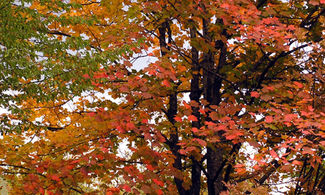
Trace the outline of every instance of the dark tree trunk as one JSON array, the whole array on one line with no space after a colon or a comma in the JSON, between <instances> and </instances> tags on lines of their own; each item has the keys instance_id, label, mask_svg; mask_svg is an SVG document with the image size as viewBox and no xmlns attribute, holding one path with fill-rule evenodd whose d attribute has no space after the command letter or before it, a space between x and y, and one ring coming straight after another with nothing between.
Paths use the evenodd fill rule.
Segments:
<instances>
[{"instance_id":1,"label":"dark tree trunk","mask_svg":"<svg viewBox=\"0 0 325 195\"><path fill-rule=\"evenodd\" d=\"M211 105L219 105L221 101L221 95L220 91L222 84L222 78L217 77L215 73L219 74L219 70L225 65L226 59L226 52L227 52L225 44L221 41L217 41L216 45L220 51L219 52L219 61L216 67L214 59L215 54L211 50L203 55L203 60L200 65L203 67L204 71L203 79L204 97L209 103ZM224 165L223 160L224 148L220 146L221 145L217 143L212 146L207 147L207 158L208 190L208 194L211 195L220 194L224 190L223 177L223 171ZM212 40L209 33L209 23L210 19L203 19L203 35L209 44ZM221 132L217 135L222 139L222 135ZM212 121L212 119L208 117L206 120L208 121Z\"/></svg>"},{"instance_id":2,"label":"dark tree trunk","mask_svg":"<svg viewBox=\"0 0 325 195\"><path fill-rule=\"evenodd\" d=\"M178 151L179 151L180 148L178 144L179 140L178 129L174 126L171 130L170 138L167 142L168 146L170 147L172 152L175 157L175 160L172 166L181 172L182 170L182 158ZM166 55L169 48L166 39L166 35L167 33L168 42L171 42L171 30L168 21L164 21L158 29L159 33L159 40L161 51L161 55L164 56ZM173 93L169 95L169 106L166 114L169 121L170 122L174 125L175 121L174 117L176 116L178 108L177 103L177 94L178 93L174 92ZM185 190L183 186L183 179L181 178L174 177L174 181L176 185L178 191L180 195L187 195L188 191Z\"/></svg>"},{"instance_id":3,"label":"dark tree trunk","mask_svg":"<svg viewBox=\"0 0 325 195\"><path fill-rule=\"evenodd\" d=\"M200 97L201 95L199 81L200 83L200 69L198 61L198 52L196 48L192 47L191 53L192 57L192 62L191 73L192 71L191 88L190 97L191 101L199 102ZM201 184L201 168L200 163L202 162L196 161L198 160L193 157L191 157L192 165L192 172L191 170L192 179L191 177L192 185L190 191L190 195L198 195L200 194ZM201 126L200 121L200 117L199 108L197 107L192 107L192 114L197 117L198 121L193 121L191 126L199 129ZM191 38L195 38L196 36L196 30L194 27L190 29Z\"/></svg>"}]
</instances>

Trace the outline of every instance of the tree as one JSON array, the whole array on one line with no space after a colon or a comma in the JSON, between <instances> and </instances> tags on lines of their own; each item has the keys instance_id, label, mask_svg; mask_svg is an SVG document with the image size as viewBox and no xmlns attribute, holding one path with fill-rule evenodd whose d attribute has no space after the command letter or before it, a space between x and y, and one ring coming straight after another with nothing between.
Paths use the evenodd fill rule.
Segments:
<instances>
[{"instance_id":1,"label":"tree","mask_svg":"<svg viewBox=\"0 0 325 195\"><path fill-rule=\"evenodd\" d=\"M51 0L22 0L1 2L1 81L1 105L9 111L2 115L1 172L11 184L11 192L20 194L117 193L121 192L159 194L219 194L224 192L264 194L278 189L271 186L285 182L291 194L306 194L325 193L324 149L325 145L324 96L324 1L270 1L266 0L250 1L245 0L225 1L189 0L177 1L121 0L107 1L73 0L69 1ZM144 65L136 65L142 58L152 60Z\"/></svg>"}]
</instances>

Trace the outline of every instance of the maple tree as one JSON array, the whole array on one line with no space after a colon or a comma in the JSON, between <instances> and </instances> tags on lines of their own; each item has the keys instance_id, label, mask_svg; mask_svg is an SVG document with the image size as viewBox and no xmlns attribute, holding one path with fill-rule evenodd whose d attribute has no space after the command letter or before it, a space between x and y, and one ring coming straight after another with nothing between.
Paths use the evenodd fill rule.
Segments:
<instances>
[{"instance_id":1,"label":"maple tree","mask_svg":"<svg viewBox=\"0 0 325 195\"><path fill-rule=\"evenodd\" d=\"M123 192L138 194L219 194L223 192L233 194L245 193L268 194L284 181L290 194L306 194L325 193L325 172L324 157L325 143L324 44L325 4L324 0L295 1L257 0L227 0L223 1L199 0L166 1L152 0L103 0L99 1L89 0L11 0L0 2L1 86L1 107L7 110L1 116L1 148L0 161L2 175L10 184L11 194L67 194L71 193L90 194L113 194Z\"/></svg>"}]
</instances>

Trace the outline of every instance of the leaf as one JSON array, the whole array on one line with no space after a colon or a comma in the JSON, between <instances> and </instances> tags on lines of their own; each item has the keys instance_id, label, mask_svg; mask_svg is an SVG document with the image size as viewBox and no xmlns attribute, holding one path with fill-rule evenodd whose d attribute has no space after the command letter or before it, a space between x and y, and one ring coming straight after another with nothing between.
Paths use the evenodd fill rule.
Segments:
<instances>
[{"instance_id":1,"label":"leaf","mask_svg":"<svg viewBox=\"0 0 325 195\"><path fill-rule=\"evenodd\" d=\"M44 168L42 167L37 167L36 169L38 173L43 173L44 172Z\"/></svg>"},{"instance_id":2,"label":"leaf","mask_svg":"<svg viewBox=\"0 0 325 195\"><path fill-rule=\"evenodd\" d=\"M182 122L182 118L178 116L176 116L174 117L175 121L180 122Z\"/></svg>"},{"instance_id":3,"label":"leaf","mask_svg":"<svg viewBox=\"0 0 325 195\"><path fill-rule=\"evenodd\" d=\"M294 160L293 159L292 164L301 166L303 163L302 162L297 160Z\"/></svg>"},{"instance_id":4,"label":"leaf","mask_svg":"<svg viewBox=\"0 0 325 195\"><path fill-rule=\"evenodd\" d=\"M187 152L183 149L180 149L179 152L179 154L185 155L186 153Z\"/></svg>"},{"instance_id":5,"label":"leaf","mask_svg":"<svg viewBox=\"0 0 325 195\"><path fill-rule=\"evenodd\" d=\"M214 128L214 130L221 131L221 130L225 131L227 128L227 126L223 124L219 124L215 127L217 128Z\"/></svg>"},{"instance_id":6,"label":"leaf","mask_svg":"<svg viewBox=\"0 0 325 195\"><path fill-rule=\"evenodd\" d=\"M148 164L147 166L146 164L147 169L151 171L154 171L155 170L152 165Z\"/></svg>"},{"instance_id":7,"label":"leaf","mask_svg":"<svg viewBox=\"0 0 325 195\"><path fill-rule=\"evenodd\" d=\"M206 146L207 145L206 141L205 141L201 139L196 138L192 140L195 141L201 146Z\"/></svg>"},{"instance_id":8,"label":"leaf","mask_svg":"<svg viewBox=\"0 0 325 195\"><path fill-rule=\"evenodd\" d=\"M320 141L320 145L324 147L325 147L325 141Z\"/></svg>"},{"instance_id":9,"label":"leaf","mask_svg":"<svg viewBox=\"0 0 325 195\"><path fill-rule=\"evenodd\" d=\"M193 115L189 115L188 118L188 120L193 121L198 121L197 117Z\"/></svg>"},{"instance_id":10,"label":"leaf","mask_svg":"<svg viewBox=\"0 0 325 195\"><path fill-rule=\"evenodd\" d=\"M299 88L303 88L303 84L299 82L295 81L292 83L295 83L293 84Z\"/></svg>"},{"instance_id":11,"label":"leaf","mask_svg":"<svg viewBox=\"0 0 325 195\"><path fill-rule=\"evenodd\" d=\"M51 175L51 179L55 181L60 182L61 180L59 176L55 175Z\"/></svg>"},{"instance_id":12,"label":"leaf","mask_svg":"<svg viewBox=\"0 0 325 195\"><path fill-rule=\"evenodd\" d=\"M166 80L163 80L162 84L167 87L171 87L170 82L169 81L165 79Z\"/></svg>"},{"instance_id":13,"label":"leaf","mask_svg":"<svg viewBox=\"0 0 325 195\"><path fill-rule=\"evenodd\" d=\"M270 150L270 153L273 158L279 158L277 154L274 150Z\"/></svg>"},{"instance_id":14,"label":"leaf","mask_svg":"<svg viewBox=\"0 0 325 195\"><path fill-rule=\"evenodd\" d=\"M122 185L122 189L123 189L127 192L131 192L131 189L129 185Z\"/></svg>"},{"instance_id":15,"label":"leaf","mask_svg":"<svg viewBox=\"0 0 325 195\"><path fill-rule=\"evenodd\" d=\"M265 118L265 122L268 123L272 123L273 121L273 117L271 116L266 116Z\"/></svg>"},{"instance_id":16,"label":"leaf","mask_svg":"<svg viewBox=\"0 0 325 195\"><path fill-rule=\"evenodd\" d=\"M154 183L156 183L158 186L163 187L164 185L165 184L161 181L156 179L153 179Z\"/></svg>"},{"instance_id":17,"label":"leaf","mask_svg":"<svg viewBox=\"0 0 325 195\"><path fill-rule=\"evenodd\" d=\"M219 119L218 113L216 112L211 112L210 111L209 116L213 121L214 119L214 121Z\"/></svg>"},{"instance_id":18,"label":"leaf","mask_svg":"<svg viewBox=\"0 0 325 195\"><path fill-rule=\"evenodd\" d=\"M251 93L251 97L259 98L258 97L260 96L258 92L254 91L252 92Z\"/></svg>"},{"instance_id":19,"label":"leaf","mask_svg":"<svg viewBox=\"0 0 325 195\"><path fill-rule=\"evenodd\" d=\"M193 133L198 133L199 131L200 130L195 127L193 127L192 130Z\"/></svg>"},{"instance_id":20,"label":"leaf","mask_svg":"<svg viewBox=\"0 0 325 195\"><path fill-rule=\"evenodd\" d=\"M97 114L94 112L89 112L88 115L91 117L93 117Z\"/></svg>"}]
</instances>

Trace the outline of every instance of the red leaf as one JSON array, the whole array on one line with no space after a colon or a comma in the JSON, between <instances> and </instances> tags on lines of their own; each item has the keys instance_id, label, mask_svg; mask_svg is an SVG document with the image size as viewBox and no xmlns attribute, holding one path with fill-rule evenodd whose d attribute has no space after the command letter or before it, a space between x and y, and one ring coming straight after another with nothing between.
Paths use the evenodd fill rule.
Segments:
<instances>
[{"instance_id":1,"label":"red leaf","mask_svg":"<svg viewBox=\"0 0 325 195\"><path fill-rule=\"evenodd\" d=\"M42 167L37 167L36 169L38 173L43 173L44 172L44 168Z\"/></svg>"},{"instance_id":2,"label":"red leaf","mask_svg":"<svg viewBox=\"0 0 325 195\"><path fill-rule=\"evenodd\" d=\"M192 130L193 134L194 133L200 132L199 131L197 128L193 127Z\"/></svg>"},{"instance_id":3,"label":"red leaf","mask_svg":"<svg viewBox=\"0 0 325 195\"><path fill-rule=\"evenodd\" d=\"M294 114L287 114L284 116L284 120L288 122L294 121L292 120L297 116Z\"/></svg>"},{"instance_id":4,"label":"red leaf","mask_svg":"<svg viewBox=\"0 0 325 195\"><path fill-rule=\"evenodd\" d=\"M68 165L65 167L69 170L71 170L76 166L72 165Z\"/></svg>"},{"instance_id":5,"label":"red leaf","mask_svg":"<svg viewBox=\"0 0 325 195\"><path fill-rule=\"evenodd\" d=\"M270 153L273 158L278 158L278 157L277 153L273 150L271 150Z\"/></svg>"},{"instance_id":6,"label":"red leaf","mask_svg":"<svg viewBox=\"0 0 325 195\"><path fill-rule=\"evenodd\" d=\"M222 124L221 124L217 126L214 130L218 131L222 130L226 130L227 126Z\"/></svg>"},{"instance_id":7,"label":"red leaf","mask_svg":"<svg viewBox=\"0 0 325 195\"><path fill-rule=\"evenodd\" d=\"M174 117L175 121L180 122L182 122L182 118L178 116L176 116Z\"/></svg>"},{"instance_id":8,"label":"red leaf","mask_svg":"<svg viewBox=\"0 0 325 195\"><path fill-rule=\"evenodd\" d=\"M61 181L59 177L57 175L53 175L52 174L51 179L58 182Z\"/></svg>"},{"instance_id":9,"label":"red leaf","mask_svg":"<svg viewBox=\"0 0 325 195\"><path fill-rule=\"evenodd\" d=\"M168 80L164 79L166 80L163 80L162 84L167 87L170 87L171 86Z\"/></svg>"},{"instance_id":10,"label":"red leaf","mask_svg":"<svg viewBox=\"0 0 325 195\"><path fill-rule=\"evenodd\" d=\"M128 122L126 126L129 130L136 128L135 127L134 123L130 122Z\"/></svg>"},{"instance_id":11,"label":"red leaf","mask_svg":"<svg viewBox=\"0 0 325 195\"><path fill-rule=\"evenodd\" d=\"M89 79L90 78L89 74L84 74L83 77L87 79Z\"/></svg>"},{"instance_id":12,"label":"red leaf","mask_svg":"<svg viewBox=\"0 0 325 195\"><path fill-rule=\"evenodd\" d=\"M120 189L116 188L108 188L106 191L106 195L112 195L120 192Z\"/></svg>"},{"instance_id":13,"label":"red leaf","mask_svg":"<svg viewBox=\"0 0 325 195\"><path fill-rule=\"evenodd\" d=\"M252 92L251 93L251 97L259 98L258 97L260 96L258 92L254 91Z\"/></svg>"},{"instance_id":14,"label":"red leaf","mask_svg":"<svg viewBox=\"0 0 325 195\"><path fill-rule=\"evenodd\" d=\"M105 73L96 73L94 76L95 79L106 78L109 76Z\"/></svg>"},{"instance_id":15,"label":"red leaf","mask_svg":"<svg viewBox=\"0 0 325 195\"><path fill-rule=\"evenodd\" d=\"M295 85L299 88L303 88L303 84L299 82L295 81L293 82L294 84Z\"/></svg>"},{"instance_id":16,"label":"red leaf","mask_svg":"<svg viewBox=\"0 0 325 195\"><path fill-rule=\"evenodd\" d=\"M209 126L216 126L216 123L209 121L205 121L205 124Z\"/></svg>"},{"instance_id":17,"label":"red leaf","mask_svg":"<svg viewBox=\"0 0 325 195\"><path fill-rule=\"evenodd\" d=\"M81 172L83 176L88 176L88 172L86 168L84 167L83 166L80 170L80 172Z\"/></svg>"},{"instance_id":18,"label":"red leaf","mask_svg":"<svg viewBox=\"0 0 325 195\"><path fill-rule=\"evenodd\" d=\"M201 114L205 114L205 110L203 109L199 109L199 111Z\"/></svg>"},{"instance_id":19,"label":"red leaf","mask_svg":"<svg viewBox=\"0 0 325 195\"><path fill-rule=\"evenodd\" d=\"M43 195L45 194L45 190L43 188L39 188L39 193Z\"/></svg>"},{"instance_id":20,"label":"red leaf","mask_svg":"<svg viewBox=\"0 0 325 195\"><path fill-rule=\"evenodd\" d=\"M163 187L164 183L163 182L156 179L153 179L154 183L156 183L158 186Z\"/></svg>"},{"instance_id":21,"label":"red leaf","mask_svg":"<svg viewBox=\"0 0 325 195\"><path fill-rule=\"evenodd\" d=\"M93 117L97 114L94 112L90 112L86 114L88 114L88 116Z\"/></svg>"},{"instance_id":22,"label":"red leaf","mask_svg":"<svg viewBox=\"0 0 325 195\"><path fill-rule=\"evenodd\" d=\"M122 188L127 192L131 192L131 190L130 186L126 185L123 185Z\"/></svg>"},{"instance_id":23,"label":"red leaf","mask_svg":"<svg viewBox=\"0 0 325 195\"><path fill-rule=\"evenodd\" d=\"M149 164L146 166L148 170L152 171L156 170L152 167L153 166Z\"/></svg>"},{"instance_id":24,"label":"red leaf","mask_svg":"<svg viewBox=\"0 0 325 195\"><path fill-rule=\"evenodd\" d=\"M232 134L228 135L225 136L227 140L232 140L237 138L239 136Z\"/></svg>"},{"instance_id":25,"label":"red leaf","mask_svg":"<svg viewBox=\"0 0 325 195\"><path fill-rule=\"evenodd\" d=\"M292 164L297 165L302 165L303 163L301 161L293 160Z\"/></svg>"},{"instance_id":26,"label":"red leaf","mask_svg":"<svg viewBox=\"0 0 325 195\"><path fill-rule=\"evenodd\" d=\"M193 121L198 121L197 117L193 115L189 115L188 118L188 120Z\"/></svg>"},{"instance_id":27,"label":"red leaf","mask_svg":"<svg viewBox=\"0 0 325 195\"><path fill-rule=\"evenodd\" d=\"M219 118L218 114L216 113L218 112L211 112L209 115L209 117L213 120L218 120Z\"/></svg>"},{"instance_id":28,"label":"red leaf","mask_svg":"<svg viewBox=\"0 0 325 195\"><path fill-rule=\"evenodd\" d=\"M313 155L314 153L313 149L309 147L303 147L302 150L303 148L302 153L303 154L309 154Z\"/></svg>"},{"instance_id":29,"label":"red leaf","mask_svg":"<svg viewBox=\"0 0 325 195\"><path fill-rule=\"evenodd\" d=\"M185 155L186 153L187 152L183 149L180 149L179 152L180 154Z\"/></svg>"},{"instance_id":30,"label":"red leaf","mask_svg":"<svg viewBox=\"0 0 325 195\"><path fill-rule=\"evenodd\" d=\"M196 150L197 148L193 146L188 147L186 148L186 152L190 152Z\"/></svg>"},{"instance_id":31,"label":"red leaf","mask_svg":"<svg viewBox=\"0 0 325 195\"><path fill-rule=\"evenodd\" d=\"M195 139L195 140L198 144L202 146L206 146L207 145L206 141L205 141L201 139Z\"/></svg>"},{"instance_id":32,"label":"red leaf","mask_svg":"<svg viewBox=\"0 0 325 195\"><path fill-rule=\"evenodd\" d=\"M184 107L187 109L191 109L191 106L184 101L183 100Z\"/></svg>"},{"instance_id":33,"label":"red leaf","mask_svg":"<svg viewBox=\"0 0 325 195\"><path fill-rule=\"evenodd\" d=\"M125 133L126 132L121 126L117 126L116 129L121 133Z\"/></svg>"},{"instance_id":34,"label":"red leaf","mask_svg":"<svg viewBox=\"0 0 325 195\"><path fill-rule=\"evenodd\" d=\"M273 117L271 116L266 116L265 118L265 122L268 123L272 123L273 121Z\"/></svg>"},{"instance_id":35,"label":"red leaf","mask_svg":"<svg viewBox=\"0 0 325 195\"><path fill-rule=\"evenodd\" d=\"M320 141L320 145L321 145L325 147L325 141Z\"/></svg>"},{"instance_id":36,"label":"red leaf","mask_svg":"<svg viewBox=\"0 0 325 195\"><path fill-rule=\"evenodd\" d=\"M266 90L267 89L271 91L274 91L274 87L270 86L266 86Z\"/></svg>"},{"instance_id":37,"label":"red leaf","mask_svg":"<svg viewBox=\"0 0 325 195\"><path fill-rule=\"evenodd\" d=\"M192 100L191 102L190 100L190 105L193 107L199 107L199 106L198 102Z\"/></svg>"},{"instance_id":38,"label":"red leaf","mask_svg":"<svg viewBox=\"0 0 325 195\"><path fill-rule=\"evenodd\" d=\"M141 122L145 124L149 123L148 122L148 119L142 119Z\"/></svg>"}]
</instances>

